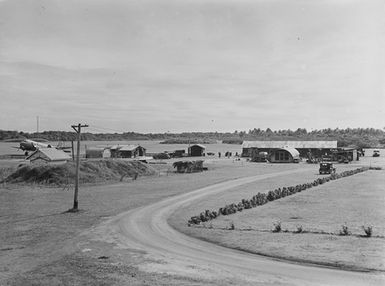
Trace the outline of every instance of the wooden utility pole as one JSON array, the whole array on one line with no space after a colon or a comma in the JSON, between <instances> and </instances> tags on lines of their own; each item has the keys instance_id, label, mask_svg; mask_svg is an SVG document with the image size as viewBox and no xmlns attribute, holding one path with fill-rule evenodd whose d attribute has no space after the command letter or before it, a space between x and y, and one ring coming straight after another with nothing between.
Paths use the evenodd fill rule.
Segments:
<instances>
[{"instance_id":1,"label":"wooden utility pole","mask_svg":"<svg viewBox=\"0 0 385 286\"><path fill-rule=\"evenodd\" d=\"M77 134L77 145L76 164L76 173L75 184L74 197L74 201L73 208L69 211L76 212L78 211L78 196L79 176L80 156L80 150L81 132L81 128L84 127L88 127L88 125L83 125L79 123L78 125L73 125L71 126L75 131Z\"/></svg>"}]
</instances>

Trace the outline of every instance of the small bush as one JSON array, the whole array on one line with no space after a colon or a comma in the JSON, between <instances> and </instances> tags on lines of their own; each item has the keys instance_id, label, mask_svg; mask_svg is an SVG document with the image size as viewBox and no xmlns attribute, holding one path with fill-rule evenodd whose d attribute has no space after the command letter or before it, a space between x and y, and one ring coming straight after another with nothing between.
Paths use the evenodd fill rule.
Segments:
<instances>
[{"instance_id":1,"label":"small bush","mask_svg":"<svg viewBox=\"0 0 385 286\"><path fill-rule=\"evenodd\" d=\"M152 156L154 160L155 159L169 159L171 158L169 154L167 153L157 153Z\"/></svg>"},{"instance_id":2,"label":"small bush","mask_svg":"<svg viewBox=\"0 0 385 286\"><path fill-rule=\"evenodd\" d=\"M297 226L296 231L295 229L294 233L302 233L303 232L303 228L301 224L300 226Z\"/></svg>"},{"instance_id":3,"label":"small bush","mask_svg":"<svg viewBox=\"0 0 385 286\"><path fill-rule=\"evenodd\" d=\"M274 201L275 200L275 196L273 191L269 191L267 196L267 200L270 201Z\"/></svg>"},{"instance_id":4,"label":"small bush","mask_svg":"<svg viewBox=\"0 0 385 286\"><path fill-rule=\"evenodd\" d=\"M371 170L382 170L382 168L380 167L372 167L372 166L368 169Z\"/></svg>"},{"instance_id":5,"label":"small bush","mask_svg":"<svg viewBox=\"0 0 385 286\"><path fill-rule=\"evenodd\" d=\"M371 226L366 226L368 227L362 226L363 229L366 235L366 237L371 237L372 235L373 227Z\"/></svg>"},{"instance_id":6,"label":"small bush","mask_svg":"<svg viewBox=\"0 0 385 286\"><path fill-rule=\"evenodd\" d=\"M350 233L348 229L348 226L346 224L346 223L340 227L342 227L342 229L341 229L339 234L342 236L346 236L351 234Z\"/></svg>"},{"instance_id":7,"label":"small bush","mask_svg":"<svg viewBox=\"0 0 385 286\"><path fill-rule=\"evenodd\" d=\"M274 224L274 229L271 231L276 233L278 232L281 232L282 230L281 226L281 222L279 221Z\"/></svg>"},{"instance_id":8,"label":"small bush","mask_svg":"<svg viewBox=\"0 0 385 286\"><path fill-rule=\"evenodd\" d=\"M177 173L186 173L199 172L203 171L203 160L199 160L195 161L177 161L173 163L173 167L177 169Z\"/></svg>"}]
</instances>

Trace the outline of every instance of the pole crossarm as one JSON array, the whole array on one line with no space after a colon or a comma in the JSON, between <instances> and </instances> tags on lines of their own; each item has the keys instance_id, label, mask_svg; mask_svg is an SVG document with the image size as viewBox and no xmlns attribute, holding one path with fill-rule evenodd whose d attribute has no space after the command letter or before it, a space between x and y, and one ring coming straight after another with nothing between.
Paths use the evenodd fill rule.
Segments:
<instances>
[{"instance_id":1,"label":"pole crossarm","mask_svg":"<svg viewBox=\"0 0 385 286\"><path fill-rule=\"evenodd\" d=\"M78 125L72 125L70 126L74 129L76 133L80 133L81 132L81 128L84 127L89 127L89 125L85 124L83 124L83 125L79 123Z\"/></svg>"}]
</instances>

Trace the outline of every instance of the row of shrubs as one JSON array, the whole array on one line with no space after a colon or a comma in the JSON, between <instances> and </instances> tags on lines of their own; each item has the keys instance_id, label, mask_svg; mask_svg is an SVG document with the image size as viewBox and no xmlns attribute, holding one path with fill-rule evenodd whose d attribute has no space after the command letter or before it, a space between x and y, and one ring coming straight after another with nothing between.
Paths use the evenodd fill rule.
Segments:
<instances>
[{"instance_id":1,"label":"row of shrubs","mask_svg":"<svg viewBox=\"0 0 385 286\"><path fill-rule=\"evenodd\" d=\"M373 233L373 227L371 226L367 226L363 225L362 228L365 234L366 235L360 235L352 234L349 230L349 229L345 222L345 224L341 225L341 229L338 234L334 233L327 232L321 231L312 231L306 230L301 226L303 225L298 225L295 230L291 231L287 229L284 230L281 225L281 221L277 221L279 222L274 223L274 227L271 231L271 232L276 233L282 232L287 233L296 233L294 234L305 233L326 234L331 235L348 236L353 235L361 237L363 236L366 237L371 237ZM231 230L235 230L235 226L233 222L231 222L229 227L225 229ZM208 228L212 228L212 226ZM251 229L247 229L248 231Z\"/></svg>"},{"instance_id":2,"label":"row of shrubs","mask_svg":"<svg viewBox=\"0 0 385 286\"><path fill-rule=\"evenodd\" d=\"M346 223L342 225L341 226L341 230L340 230L338 235L343 236L348 236L353 234L349 231L348 225L347 227ZM289 230L283 230L281 226L281 222L279 220L276 224L275 222L272 232L276 233L279 232L290 232ZM371 237L373 232L373 227L371 226L367 226L363 225L362 228L365 233L365 237ZM309 231L305 231L302 226L302 225L298 226L297 226L296 230L291 232L293 233L312 233ZM335 233L327 233L322 231L320 232L312 232L315 233L333 234ZM230 226L230 229L235 229L233 222Z\"/></svg>"},{"instance_id":3,"label":"row of shrubs","mask_svg":"<svg viewBox=\"0 0 385 286\"><path fill-rule=\"evenodd\" d=\"M189 221L188 220L188 225L196 224L195 225L212 220L221 215L229 215L241 211L245 209L249 209L266 204L267 203L305 190L325 183L334 180L360 173L370 169L366 167L363 167L352 170L347 171L337 174L332 174L327 177L319 178L310 183L307 183L294 186L280 188L272 190L267 193L259 193L255 195L250 199L243 199L238 203L233 203L220 208L216 211L207 210L203 212L196 216L191 217Z\"/></svg>"}]
</instances>

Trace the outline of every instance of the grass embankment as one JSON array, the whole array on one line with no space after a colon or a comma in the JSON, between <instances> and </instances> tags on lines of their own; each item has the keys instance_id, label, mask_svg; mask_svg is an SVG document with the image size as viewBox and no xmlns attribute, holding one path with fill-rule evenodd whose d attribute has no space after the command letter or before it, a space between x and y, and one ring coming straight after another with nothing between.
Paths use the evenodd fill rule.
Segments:
<instances>
[{"instance_id":1,"label":"grass embankment","mask_svg":"<svg viewBox=\"0 0 385 286\"><path fill-rule=\"evenodd\" d=\"M79 178L81 183L93 183L109 181L118 181L125 177L129 177L134 178L138 176L146 176L155 174L156 172L153 168L141 162L137 161L111 160L93 160L91 161L81 161L80 166ZM4 180L7 183L33 183L55 185L59 186L69 184L74 181L75 175L75 162L68 162L60 165L40 165L36 166L32 165L26 165L17 169Z\"/></svg>"},{"instance_id":2,"label":"grass embankment","mask_svg":"<svg viewBox=\"0 0 385 286\"><path fill-rule=\"evenodd\" d=\"M2 182L12 174L15 172L16 168L17 167L4 167L0 168L0 183Z\"/></svg>"},{"instance_id":3,"label":"grass embankment","mask_svg":"<svg viewBox=\"0 0 385 286\"><path fill-rule=\"evenodd\" d=\"M229 247L263 255L296 261L343 268L366 271L374 270L385 271L384 259L385 255L384 239L385 233L385 218L383 188L383 181L384 171L368 171L357 175L345 178L312 188L305 192L298 193L272 202L268 204L226 216L221 216L200 226L188 227L171 218L170 223L179 230L193 236ZM308 173L299 178L285 177L262 181L256 186L246 186L240 190L233 190L216 197L207 198L175 214L174 217L183 217L189 220L189 214L205 208L222 206L224 202L233 202L235 197L242 198L246 194L252 194L281 185L285 181L288 185L317 175ZM373 233L371 237L366 237L363 227L372 226ZM344 226L348 227L349 236L340 235ZM276 223L280 221L281 231L276 232Z\"/></svg>"}]
</instances>

